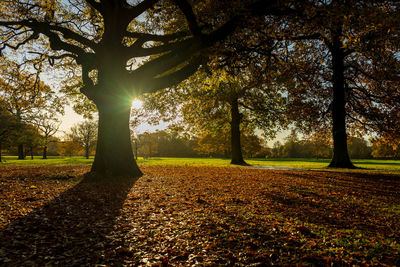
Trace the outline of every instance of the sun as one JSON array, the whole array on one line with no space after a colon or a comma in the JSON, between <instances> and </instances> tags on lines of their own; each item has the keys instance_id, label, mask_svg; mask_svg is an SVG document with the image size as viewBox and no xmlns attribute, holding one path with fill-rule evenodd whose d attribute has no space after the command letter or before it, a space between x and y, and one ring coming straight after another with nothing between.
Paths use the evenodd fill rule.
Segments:
<instances>
[{"instance_id":1,"label":"sun","mask_svg":"<svg viewBox=\"0 0 400 267\"><path fill-rule=\"evenodd\" d=\"M139 109L141 108L143 103L142 102L141 100L135 99L132 101L132 108L135 109Z\"/></svg>"}]
</instances>

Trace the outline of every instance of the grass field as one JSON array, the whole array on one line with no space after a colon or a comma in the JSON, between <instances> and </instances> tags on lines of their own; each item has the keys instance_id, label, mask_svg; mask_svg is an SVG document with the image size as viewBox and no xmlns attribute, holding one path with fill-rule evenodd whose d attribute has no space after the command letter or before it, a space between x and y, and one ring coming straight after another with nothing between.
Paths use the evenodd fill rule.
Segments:
<instances>
[{"instance_id":1,"label":"grass field","mask_svg":"<svg viewBox=\"0 0 400 267\"><path fill-rule=\"evenodd\" d=\"M314 169L326 169L330 161L329 159L311 159L299 158L293 159L247 159L246 161L253 166L259 166L275 168ZM212 158L178 158L156 157L145 159L139 156L138 163L140 165L162 165L195 166L221 166L219 167L229 166L230 160L228 159ZM89 159L82 157L57 157L59 156L50 157L45 160L38 156L32 160L28 158L24 160L18 160L16 156L5 156L1 165L16 165L29 166L34 165L38 166L43 165L90 165L93 161L93 156ZM371 171L400 172L400 160L388 160L366 159L360 160L356 159L352 161L357 167ZM364 170L354 170L352 171L359 172Z\"/></svg>"}]
</instances>

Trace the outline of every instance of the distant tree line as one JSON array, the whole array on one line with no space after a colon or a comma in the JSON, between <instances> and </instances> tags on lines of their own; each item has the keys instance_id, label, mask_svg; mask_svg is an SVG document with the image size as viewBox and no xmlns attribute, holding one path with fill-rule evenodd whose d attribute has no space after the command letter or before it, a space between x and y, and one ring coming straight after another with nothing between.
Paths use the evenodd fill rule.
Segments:
<instances>
[{"instance_id":1,"label":"distant tree line","mask_svg":"<svg viewBox=\"0 0 400 267\"><path fill-rule=\"evenodd\" d=\"M133 147L136 155L147 158L150 157L216 157L229 158L232 152L230 148L230 136L222 133L214 135L209 132L201 136L193 136L178 131L174 129L168 128L169 129L152 132L147 132L140 134L133 138ZM263 145L263 140L255 135L244 135L242 137L244 148L243 152L245 157L265 157L265 148Z\"/></svg>"},{"instance_id":2,"label":"distant tree line","mask_svg":"<svg viewBox=\"0 0 400 267\"><path fill-rule=\"evenodd\" d=\"M18 147L20 143L25 146L24 155L30 157L41 155L43 158L43 151L46 146L46 156L83 156L87 158L95 152L97 137L97 122L93 120L87 120L76 124L61 138L53 136L47 137L36 127L32 124L20 123L6 110L0 108L0 149L8 155L19 155ZM132 137L132 146L136 157L150 158L155 157L209 157L230 158L232 154L229 127L223 128L216 132L206 131L197 136L189 135L181 127L171 126L166 129L153 132L145 132ZM333 151L331 142L319 136L310 136L301 140L296 134L289 135L283 142L277 141L270 147L266 146L264 139L252 132L242 131L243 154L245 158L331 158ZM356 137L349 137L348 144L349 153L352 158L359 159L379 158L384 159L400 159L400 148L394 141L381 138L373 138L369 142L362 138Z\"/></svg>"},{"instance_id":3,"label":"distant tree line","mask_svg":"<svg viewBox=\"0 0 400 267\"><path fill-rule=\"evenodd\" d=\"M33 122L24 122L19 120L10 112L0 106L0 162L2 154L12 155L16 155L21 159L28 157L32 158L40 155L43 159L47 159L47 156L72 156L81 155L87 158L95 152L95 145L97 138L97 122L89 120L75 124L62 138L54 136L58 130L59 124L55 124L58 120L47 117L35 117Z\"/></svg>"},{"instance_id":4,"label":"distant tree line","mask_svg":"<svg viewBox=\"0 0 400 267\"><path fill-rule=\"evenodd\" d=\"M45 121L36 120L37 124L31 120L30 122L21 120L16 116L5 108L0 103L0 162L2 159L2 151L4 150L11 154L18 155L18 159L24 159L29 155L32 159L34 155L42 155L43 159L47 158L49 148L52 147L52 143L56 140L53 136L58 130L57 120L55 121L50 119Z\"/></svg>"},{"instance_id":5,"label":"distant tree line","mask_svg":"<svg viewBox=\"0 0 400 267\"><path fill-rule=\"evenodd\" d=\"M136 156L145 158L156 157L211 157L230 158L232 152L230 149L230 138L229 134L218 133L214 135L210 132L206 133L201 136L192 136L175 130L167 129L154 132L147 132L140 134L133 139L133 146ZM291 135L285 139L282 143L278 141L274 143L272 147L266 146L264 140L255 134L242 134L243 148L244 158L331 158L333 151L332 144L319 138L311 137L300 139L295 135ZM386 142L381 138L368 141L359 137L349 137L348 146L350 156L355 159L368 159L372 158L387 159L400 159L400 148L390 142Z\"/></svg>"},{"instance_id":6,"label":"distant tree line","mask_svg":"<svg viewBox=\"0 0 400 267\"><path fill-rule=\"evenodd\" d=\"M304 139L300 139L295 135L291 135L282 143L278 141L274 143L272 147L266 149L266 158L325 158L327 159L332 157L333 150L331 144L321 139L308 138ZM385 141L383 138L373 139L369 142L362 138L356 137L348 137L348 148L351 158L358 159L368 159L372 158L383 159L400 159L400 149L395 144Z\"/></svg>"}]
</instances>

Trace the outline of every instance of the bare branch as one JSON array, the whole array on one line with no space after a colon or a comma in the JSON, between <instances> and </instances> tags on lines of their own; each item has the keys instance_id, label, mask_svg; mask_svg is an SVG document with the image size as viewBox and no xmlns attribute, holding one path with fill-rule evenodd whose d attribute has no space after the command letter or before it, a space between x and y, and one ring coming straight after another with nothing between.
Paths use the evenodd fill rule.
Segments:
<instances>
[{"instance_id":1,"label":"bare branch","mask_svg":"<svg viewBox=\"0 0 400 267\"><path fill-rule=\"evenodd\" d=\"M14 50L16 50L20 47L24 45L33 40L37 39L39 36L40 35L35 32L33 32L29 37L24 40L20 42L16 45L14 46L7 43L7 41L4 42L2 48L0 48L0 51L4 49L6 47L8 47ZM21 34L23 34L22 32ZM17 33L16 35L18 35Z\"/></svg>"},{"instance_id":2,"label":"bare branch","mask_svg":"<svg viewBox=\"0 0 400 267\"><path fill-rule=\"evenodd\" d=\"M78 59L76 55L68 53L66 53L58 55L48 55L43 53L37 52L28 52L31 54L36 54L40 56L45 56L50 59L55 60L57 59L72 58L76 60Z\"/></svg>"},{"instance_id":3,"label":"bare branch","mask_svg":"<svg viewBox=\"0 0 400 267\"><path fill-rule=\"evenodd\" d=\"M52 31L57 31L62 34L65 39L71 39L91 48L95 49L97 45L96 43L69 29L60 26L52 25L46 22L41 22L34 20L23 20L19 21L0 21L0 26L24 26L32 29L35 34L41 33L49 37L49 33L54 35L55 33ZM60 36L56 37L61 41ZM72 45L67 43L66 43L68 45Z\"/></svg>"}]
</instances>

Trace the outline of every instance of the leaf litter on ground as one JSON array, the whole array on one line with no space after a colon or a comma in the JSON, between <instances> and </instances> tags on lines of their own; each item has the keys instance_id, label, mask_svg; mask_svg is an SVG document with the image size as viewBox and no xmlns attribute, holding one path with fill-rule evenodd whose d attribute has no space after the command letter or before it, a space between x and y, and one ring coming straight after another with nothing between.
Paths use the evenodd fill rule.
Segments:
<instances>
[{"instance_id":1,"label":"leaf litter on ground","mask_svg":"<svg viewBox=\"0 0 400 267\"><path fill-rule=\"evenodd\" d=\"M271 170L235 167L142 166L144 176L135 183L130 180L102 182L81 182L81 176L90 169L86 166L47 166L43 167L6 167L0 169L0 265L23 266L65 265L146 266L208 266L318 265L362 265L396 266L400 264L400 176L391 175L314 171Z\"/></svg>"}]
</instances>

